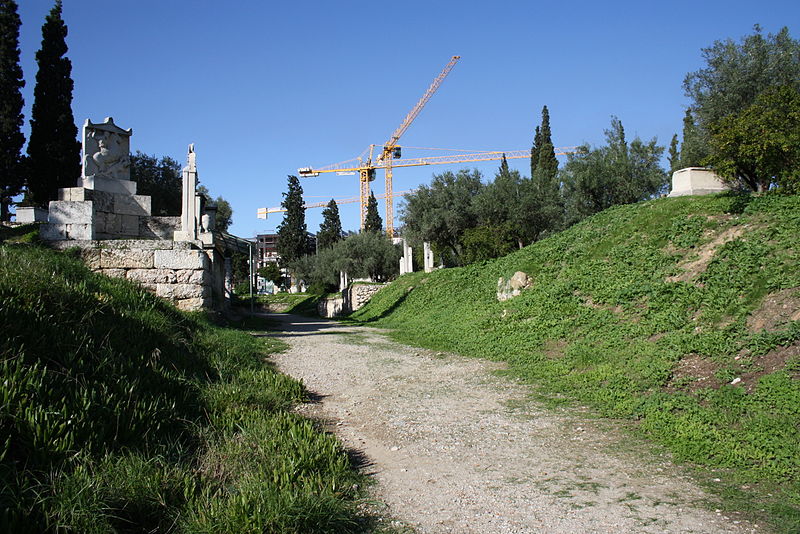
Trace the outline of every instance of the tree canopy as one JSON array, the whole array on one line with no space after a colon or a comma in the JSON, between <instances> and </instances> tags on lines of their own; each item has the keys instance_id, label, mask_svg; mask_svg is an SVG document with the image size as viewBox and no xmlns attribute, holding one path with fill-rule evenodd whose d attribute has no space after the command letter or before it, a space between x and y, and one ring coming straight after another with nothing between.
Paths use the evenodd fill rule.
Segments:
<instances>
[{"instance_id":1,"label":"tree canopy","mask_svg":"<svg viewBox=\"0 0 800 534\"><path fill-rule=\"evenodd\" d=\"M364 232L382 233L383 229L383 222L378 210L378 204L373 192L370 192L365 216L364 227Z\"/></svg>"},{"instance_id":2,"label":"tree canopy","mask_svg":"<svg viewBox=\"0 0 800 534\"><path fill-rule=\"evenodd\" d=\"M740 113L753 104L758 95L770 87L791 86L800 90L800 43L790 37L788 28L784 27L776 34L763 35L760 27L756 24L753 34L743 37L739 43L729 39L715 41L712 46L701 50L706 64L704 68L687 74L683 84L686 95L693 101L690 108L697 120L698 126L707 131L712 125L729 115Z\"/></svg>"},{"instance_id":3,"label":"tree canopy","mask_svg":"<svg viewBox=\"0 0 800 534\"><path fill-rule=\"evenodd\" d=\"M286 267L306 254L308 247L307 226L305 220L305 210L303 200L303 191L297 176L289 175L287 192L283 193L284 198L281 205L286 211L283 220L277 228L278 237L276 245L280 260L281 266Z\"/></svg>"},{"instance_id":4,"label":"tree canopy","mask_svg":"<svg viewBox=\"0 0 800 534\"><path fill-rule=\"evenodd\" d=\"M181 174L181 165L175 160L167 156L158 158L154 155L148 155L138 151L131 157L130 174L131 180L137 181L137 194L151 196L152 214L156 216L175 216L181 214L182 181Z\"/></svg>"},{"instance_id":5,"label":"tree canopy","mask_svg":"<svg viewBox=\"0 0 800 534\"><path fill-rule=\"evenodd\" d=\"M481 181L481 173L476 170L462 170L455 174L449 171L434 175L430 186L421 185L414 193L406 194L401 209L401 216L404 223L404 233L407 238L415 242L429 241L445 255L448 263L457 265L462 263L462 246L461 237L466 229L478 226L478 220L475 199L484 187Z\"/></svg>"},{"instance_id":6,"label":"tree canopy","mask_svg":"<svg viewBox=\"0 0 800 534\"><path fill-rule=\"evenodd\" d=\"M30 167L25 201L44 206L51 200L55 199L59 188L76 186L81 173L80 144L77 140L77 131L71 107L73 86L71 75L71 62L65 55L68 50L66 43L67 27L62 18L62 0L57 0L47 17L42 29L43 38L41 48L35 55L38 66L31 119L31 130L28 149Z\"/></svg>"},{"instance_id":7,"label":"tree canopy","mask_svg":"<svg viewBox=\"0 0 800 534\"><path fill-rule=\"evenodd\" d=\"M21 91L25 83L20 65L19 32L21 21L17 11L17 4L12 0L0 0L0 221L7 221L10 217L9 207L13 197L21 192L25 177L22 150L25 140L21 129L23 122L22 110L24 103Z\"/></svg>"},{"instance_id":8,"label":"tree canopy","mask_svg":"<svg viewBox=\"0 0 800 534\"><path fill-rule=\"evenodd\" d=\"M611 128L605 131L607 145L593 149L586 145L579 147L576 153L569 155L567 163L562 170L561 177L564 184L564 197L568 222L572 223L617 204L624 204L636 202L658 195L665 190L668 182L668 176L660 166L660 159L665 148L658 145L655 138L646 143L637 137L629 144L626 139L623 125L618 118L612 117Z\"/></svg>"},{"instance_id":9,"label":"tree canopy","mask_svg":"<svg viewBox=\"0 0 800 534\"><path fill-rule=\"evenodd\" d=\"M723 118L712 127L711 145L712 153L708 161L722 178L731 183L744 183L753 191L765 191L773 184L789 192L800 192L800 91L790 85L767 90L758 96L753 104L740 112Z\"/></svg>"},{"instance_id":10,"label":"tree canopy","mask_svg":"<svg viewBox=\"0 0 800 534\"><path fill-rule=\"evenodd\" d=\"M317 234L317 245L319 250L321 250L329 248L341 240L343 236L342 226L338 206L335 200L331 199L327 206L322 212L323 219Z\"/></svg>"}]
</instances>

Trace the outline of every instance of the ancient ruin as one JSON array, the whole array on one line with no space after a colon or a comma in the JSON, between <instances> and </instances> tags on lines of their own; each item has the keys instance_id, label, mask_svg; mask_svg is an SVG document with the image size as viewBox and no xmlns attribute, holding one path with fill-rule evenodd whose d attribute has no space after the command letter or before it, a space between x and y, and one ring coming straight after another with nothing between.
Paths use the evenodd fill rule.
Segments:
<instances>
[{"instance_id":1,"label":"ancient ruin","mask_svg":"<svg viewBox=\"0 0 800 534\"><path fill-rule=\"evenodd\" d=\"M78 248L87 264L93 271L134 281L158 295L174 302L179 308L193 310L225 307L231 292L225 288L230 266L229 255L235 248L247 250L248 244L241 239L215 232L216 207L196 192L197 178L196 156L193 145L189 146L186 166L183 171L182 212L181 217L153 217L151 210L151 196L137 195L137 183L130 180L130 141L132 130L119 128L110 116L101 123L86 121L83 127L83 160L82 175L76 187L59 189L58 200L49 203L46 223L41 226L40 235L43 240L58 249Z\"/></svg>"}]
</instances>

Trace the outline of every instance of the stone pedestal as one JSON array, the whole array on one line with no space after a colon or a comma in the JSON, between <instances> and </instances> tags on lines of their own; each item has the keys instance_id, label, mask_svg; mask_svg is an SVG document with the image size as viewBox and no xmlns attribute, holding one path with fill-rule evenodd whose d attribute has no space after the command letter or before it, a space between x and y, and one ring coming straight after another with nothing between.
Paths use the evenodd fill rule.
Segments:
<instances>
[{"instance_id":1,"label":"stone pedestal","mask_svg":"<svg viewBox=\"0 0 800 534\"><path fill-rule=\"evenodd\" d=\"M16 207L16 216L15 218L17 223L27 224L37 222L47 222L48 218L48 211L42 208L36 207Z\"/></svg>"},{"instance_id":2,"label":"stone pedestal","mask_svg":"<svg viewBox=\"0 0 800 534\"><path fill-rule=\"evenodd\" d=\"M423 242L424 264L424 272L429 273L434 270L434 255L431 246L430 242Z\"/></svg>"},{"instance_id":3,"label":"stone pedestal","mask_svg":"<svg viewBox=\"0 0 800 534\"><path fill-rule=\"evenodd\" d=\"M719 176L709 169L697 167L690 167L673 172L672 178L672 189L668 196L672 197L694 195L704 195L722 192L730 190L730 187L724 183Z\"/></svg>"}]
</instances>

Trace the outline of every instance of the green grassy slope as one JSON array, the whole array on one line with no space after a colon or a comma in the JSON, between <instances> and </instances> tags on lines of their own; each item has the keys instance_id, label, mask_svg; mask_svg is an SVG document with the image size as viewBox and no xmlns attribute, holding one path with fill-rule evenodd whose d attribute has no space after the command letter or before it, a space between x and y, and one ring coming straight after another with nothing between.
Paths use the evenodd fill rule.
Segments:
<instances>
[{"instance_id":1,"label":"green grassy slope","mask_svg":"<svg viewBox=\"0 0 800 534\"><path fill-rule=\"evenodd\" d=\"M680 461L726 470L733 490L746 500L757 501L778 490L778 496L768 502L752 504L789 530L800 527L800 320L800 197L723 195L655 200L607 210L562 233L495 261L463 268L405 275L376 295L368 305L352 315L352 320L393 328L397 339L422 346L508 362L512 372L536 384L538 392L587 404L603 415L636 421L637 428L669 448ZM510 301L496 301L498 277L509 277L517 270L532 276L532 286Z\"/></svg>"},{"instance_id":2,"label":"green grassy slope","mask_svg":"<svg viewBox=\"0 0 800 534\"><path fill-rule=\"evenodd\" d=\"M355 486L363 484L338 443L289 410L304 396L302 384L275 372L264 360L266 354L282 349L282 343L210 324L203 314L185 314L128 282L92 274L75 258L34 246L0 244L0 511L0 532L253 532L266 533L361 532L364 527Z\"/></svg>"}]
</instances>

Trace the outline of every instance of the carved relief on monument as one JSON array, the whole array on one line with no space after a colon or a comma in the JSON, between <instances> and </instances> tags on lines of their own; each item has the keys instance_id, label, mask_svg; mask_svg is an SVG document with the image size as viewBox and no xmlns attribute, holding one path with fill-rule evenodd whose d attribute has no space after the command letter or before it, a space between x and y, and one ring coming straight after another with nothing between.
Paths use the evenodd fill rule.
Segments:
<instances>
[{"instance_id":1,"label":"carved relief on monument","mask_svg":"<svg viewBox=\"0 0 800 534\"><path fill-rule=\"evenodd\" d=\"M87 119L83 129L83 178L89 177L106 178L120 180L130 180L130 138L132 134L132 129L125 130L115 125L112 118L108 116L103 123L93 123Z\"/></svg>"}]
</instances>

